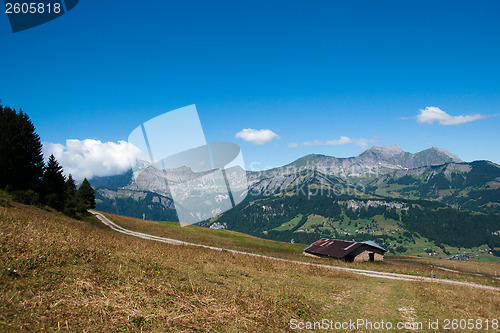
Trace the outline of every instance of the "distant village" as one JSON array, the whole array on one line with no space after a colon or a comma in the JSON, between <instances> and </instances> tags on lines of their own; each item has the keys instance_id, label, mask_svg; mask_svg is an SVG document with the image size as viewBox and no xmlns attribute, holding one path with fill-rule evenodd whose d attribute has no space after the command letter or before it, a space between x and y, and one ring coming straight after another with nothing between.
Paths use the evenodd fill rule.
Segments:
<instances>
[{"instance_id":1,"label":"distant village","mask_svg":"<svg viewBox=\"0 0 500 333\"><path fill-rule=\"evenodd\" d=\"M396 202L390 202L378 200L369 200L365 202L363 201L349 200L346 206L350 209L358 209L361 207L373 207L375 208L381 206L386 206L390 208L392 208L404 210L408 210L408 208L404 203Z\"/></svg>"}]
</instances>

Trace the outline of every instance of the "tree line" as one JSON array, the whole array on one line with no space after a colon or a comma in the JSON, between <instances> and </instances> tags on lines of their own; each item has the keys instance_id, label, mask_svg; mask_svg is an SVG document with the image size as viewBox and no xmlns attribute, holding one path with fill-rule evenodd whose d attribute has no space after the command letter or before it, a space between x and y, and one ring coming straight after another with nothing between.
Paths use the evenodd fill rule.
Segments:
<instances>
[{"instance_id":1,"label":"tree line","mask_svg":"<svg viewBox=\"0 0 500 333\"><path fill-rule=\"evenodd\" d=\"M71 174L66 177L61 166L52 154L45 164L40 138L31 120L25 112L0 105L0 188L11 194L17 200L26 204L37 205L47 205L72 217L79 217L86 214L88 209L95 207L95 193L86 177L78 188Z\"/></svg>"}]
</instances>

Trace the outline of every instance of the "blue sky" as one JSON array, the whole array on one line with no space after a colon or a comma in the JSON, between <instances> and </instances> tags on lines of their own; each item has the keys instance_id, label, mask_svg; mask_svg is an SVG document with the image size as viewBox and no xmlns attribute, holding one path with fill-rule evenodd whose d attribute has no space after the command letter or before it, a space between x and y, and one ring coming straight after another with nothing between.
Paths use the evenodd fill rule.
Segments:
<instances>
[{"instance_id":1,"label":"blue sky","mask_svg":"<svg viewBox=\"0 0 500 333\"><path fill-rule=\"evenodd\" d=\"M5 14L0 14L1 68L0 97L4 105L23 108L32 118L43 141L65 145L67 139L96 139L106 143L127 140L129 133L140 124L165 112L195 103L208 141L227 141L240 143L247 167L262 168L286 164L307 153L318 153L342 157L354 156L374 144L398 144L406 151L415 152L434 146L445 148L467 161L485 159L500 163L499 137L500 111L500 1L198 1L104 1L82 0L75 8L64 16L36 28L13 34ZM259 146L234 136L244 129L269 130L276 134L272 140ZM434 114L426 113L428 123L418 123L416 116L427 107L437 107L451 117L472 115L476 118L432 118ZM302 145L314 141L331 145ZM294 142L298 147L288 148Z\"/></svg>"}]
</instances>

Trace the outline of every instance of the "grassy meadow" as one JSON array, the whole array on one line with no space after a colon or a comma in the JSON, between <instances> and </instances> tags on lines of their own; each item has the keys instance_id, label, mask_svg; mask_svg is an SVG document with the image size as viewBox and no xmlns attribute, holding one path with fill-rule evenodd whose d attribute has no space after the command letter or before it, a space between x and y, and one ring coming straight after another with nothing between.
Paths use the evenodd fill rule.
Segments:
<instances>
[{"instance_id":1,"label":"grassy meadow","mask_svg":"<svg viewBox=\"0 0 500 333\"><path fill-rule=\"evenodd\" d=\"M78 221L48 210L17 204L3 197L0 204L0 332L37 331L105 332L112 331L143 332L290 332L290 320L315 321L326 319L342 322L360 318L375 322L385 321L414 323L448 319L497 319L500 312L500 296L498 292L440 284L378 279L312 267L187 246L178 246L139 239L114 232L101 224L93 217ZM299 255L302 246L268 241L220 230L202 232L195 227L185 227L153 222L140 224L140 220L107 215L129 229L133 227L181 239L219 245L291 258ZM358 331L369 332L377 330L363 329Z\"/></svg>"},{"instance_id":2,"label":"grassy meadow","mask_svg":"<svg viewBox=\"0 0 500 333\"><path fill-rule=\"evenodd\" d=\"M192 225L181 227L180 223L144 220L107 213L102 213L119 225L127 229L157 236L172 238L184 241L266 255L293 260L337 266L422 276L429 276L433 274L439 278L451 279L466 282L472 282L500 287L500 267L498 263L471 261L455 261L409 256L396 256L386 255L384 262L352 263L345 263L334 259L314 258L302 255L305 244L294 244L267 240L229 230L210 229ZM447 270L441 270L435 267L447 268L457 272Z\"/></svg>"}]
</instances>

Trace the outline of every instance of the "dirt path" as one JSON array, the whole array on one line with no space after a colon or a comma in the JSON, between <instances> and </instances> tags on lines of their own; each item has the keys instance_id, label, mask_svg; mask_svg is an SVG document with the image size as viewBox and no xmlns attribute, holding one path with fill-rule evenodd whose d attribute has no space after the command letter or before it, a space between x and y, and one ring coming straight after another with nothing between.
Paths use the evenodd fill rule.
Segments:
<instances>
[{"instance_id":1,"label":"dirt path","mask_svg":"<svg viewBox=\"0 0 500 333\"><path fill-rule=\"evenodd\" d=\"M116 224L100 213L95 211L89 211L94 215L102 222L113 230L121 233L140 238L150 240L176 245L183 245L200 247L218 251L223 251L241 255L263 258L271 260L280 261L303 265L307 265L327 269L348 272L365 276L371 277L409 281L429 282L449 284L496 291L500 291L500 287L497 287L465 282L443 279L416 276L411 275L373 271L369 270L340 267L298 261L274 257L229 249L187 242L174 239L156 236L133 231L124 228Z\"/></svg>"},{"instance_id":2,"label":"dirt path","mask_svg":"<svg viewBox=\"0 0 500 333\"><path fill-rule=\"evenodd\" d=\"M461 271L444 267L432 265L436 268L438 269L450 272L467 275L484 276L484 274L468 272ZM500 278L495 276L491 276L491 278L500 280Z\"/></svg>"}]
</instances>

